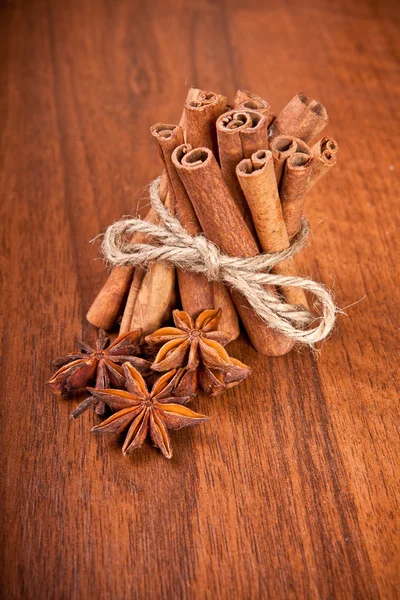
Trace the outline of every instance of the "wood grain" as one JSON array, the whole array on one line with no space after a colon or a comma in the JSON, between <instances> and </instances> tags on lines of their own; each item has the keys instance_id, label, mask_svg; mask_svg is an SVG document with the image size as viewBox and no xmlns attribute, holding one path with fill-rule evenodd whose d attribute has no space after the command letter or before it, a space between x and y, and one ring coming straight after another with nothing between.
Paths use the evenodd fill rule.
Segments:
<instances>
[{"instance_id":1,"label":"wood grain","mask_svg":"<svg viewBox=\"0 0 400 600\"><path fill-rule=\"evenodd\" d=\"M399 597L398 561L399 557L398 405L399 269L398 215L399 185L398 125L400 116L399 5L389 0L275 2L156 0L150 3L125 0L12 1L0 4L0 96L1 352L2 491L1 564L3 597L27 599L157 598L388 599ZM93 341L96 333L83 317L106 276L95 246L88 242L111 222L142 205L143 188L160 170L148 128L153 122L178 120L188 83L233 97L237 87L250 89L268 99L275 114L300 90L326 104L332 122L326 130L340 145L339 165L309 193L305 207L315 235L299 260L300 269L334 288L339 307L350 306L317 360L305 349L277 359L257 356L243 335L232 346L232 354L255 368L251 378L220 398L199 398L192 407L211 416L211 423L173 434L174 458L170 463L150 447L123 459L118 443L88 434L97 417L87 413L76 424L67 421L74 402L56 400L44 387L51 358L72 350L78 337Z\"/></svg>"}]
</instances>

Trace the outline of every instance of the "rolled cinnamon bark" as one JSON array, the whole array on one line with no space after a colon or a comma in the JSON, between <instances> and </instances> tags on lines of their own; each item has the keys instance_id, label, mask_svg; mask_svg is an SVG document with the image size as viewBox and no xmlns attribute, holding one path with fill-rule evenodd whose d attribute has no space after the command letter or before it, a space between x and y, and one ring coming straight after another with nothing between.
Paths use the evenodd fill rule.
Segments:
<instances>
[{"instance_id":1,"label":"rolled cinnamon bark","mask_svg":"<svg viewBox=\"0 0 400 600\"><path fill-rule=\"evenodd\" d=\"M270 141L279 135L291 135L300 138L308 143L314 140L320 134L327 124L329 119L326 109L322 104L313 99L309 98L300 92L289 102L273 122L270 128L269 133Z\"/></svg>"},{"instance_id":2,"label":"rolled cinnamon bark","mask_svg":"<svg viewBox=\"0 0 400 600\"><path fill-rule=\"evenodd\" d=\"M251 211L253 220L262 249L266 252L277 252L288 248L290 244L282 212L279 194L276 182L272 153L267 150L259 150L249 159L245 159L239 163L236 170L237 176ZM300 305L308 309L306 297L302 289L288 286L281 289L288 303ZM288 276L297 276L297 271L293 258L274 266L273 273Z\"/></svg>"},{"instance_id":3,"label":"rolled cinnamon bark","mask_svg":"<svg viewBox=\"0 0 400 600\"><path fill-rule=\"evenodd\" d=\"M296 152L301 152L310 156L312 155L311 148L302 140L293 136L287 136L282 135L278 136L270 142L270 148L273 157L275 174L278 188L279 189L286 160Z\"/></svg>"},{"instance_id":4,"label":"rolled cinnamon bark","mask_svg":"<svg viewBox=\"0 0 400 600\"><path fill-rule=\"evenodd\" d=\"M137 267L134 272L133 278L130 287L123 315L121 322L119 333L121 335L130 331L131 331L131 323L135 305L142 283L146 273L144 269Z\"/></svg>"},{"instance_id":5,"label":"rolled cinnamon bark","mask_svg":"<svg viewBox=\"0 0 400 600\"><path fill-rule=\"evenodd\" d=\"M234 109L251 110L259 112L265 116L269 127L272 123L276 117L271 111L269 102L260 96L250 91L242 89L238 89L235 97L234 104Z\"/></svg>"},{"instance_id":6,"label":"rolled cinnamon bark","mask_svg":"<svg viewBox=\"0 0 400 600\"><path fill-rule=\"evenodd\" d=\"M221 169L224 180L241 214L245 219L248 226L252 229L252 225L250 216L244 196L236 176L236 167L239 162L245 158L249 158L256 150L267 146L268 142L268 122L265 116L258 112L247 110L232 110L219 117L216 124L220 158Z\"/></svg>"},{"instance_id":7,"label":"rolled cinnamon bark","mask_svg":"<svg viewBox=\"0 0 400 600\"><path fill-rule=\"evenodd\" d=\"M128 330L133 330L141 327L143 331L142 339L151 332L160 327L165 320L168 319L171 313L174 295L175 279L175 269L162 264L151 265L146 271L136 275L136 270L131 286L139 287L138 291L133 290L132 295L136 294L136 299L132 308L127 306L125 310L132 310L131 321ZM169 189L165 202L165 206L171 210L174 203L172 193ZM144 234L140 234L134 239L139 243L146 242L147 238ZM159 220L157 213L152 208L152 222L157 223ZM129 319L127 314L126 321Z\"/></svg>"},{"instance_id":8,"label":"rolled cinnamon bark","mask_svg":"<svg viewBox=\"0 0 400 600\"><path fill-rule=\"evenodd\" d=\"M157 329L170 317L173 306L175 279L175 269L160 263L156 263L151 265L146 272L137 295L132 317L130 329L143 328L142 339Z\"/></svg>"},{"instance_id":9,"label":"rolled cinnamon bark","mask_svg":"<svg viewBox=\"0 0 400 600\"><path fill-rule=\"evenodd\" d=\"M185 311L195 317L205 309L214 308L222 308L222 313L218 329L230 334L232 340L238 338L240 331L237 313L227 289L222 283L209 281L204 275L190 272L183 272L177 269L177 275L182 306ZM201 234L201 228L189 197L172 161L172 154L175 148L183 143L183 131L181 127L173 125L159 123L151 127L151 132L154 137L164 164L175 199L175 211L178 218L191 235Z\"/></svg>"},{"instance_id":10,"label":"rolled cinnamon bark","mask_svg":"<svg viewBox=\"0 0 400 600\"><path fill-rule=\"evenodd\" d=\"M313 166L308 184L307 191L311 189L315 184L320 179L327 173L329 172L332 167L336 165L337 161L337 154L339 147L336 141L330 137L324 137L313 146L311 150L314 157Z\"/></svg>"},{"instance_id":11,"label":"rolled cinnamon bark","mask_svg":"<svg viewBox=\"0 0 400 600\"><path fill-rule=\"evenodd\" d=\"M314 160L313 157L301 152L296 152L289 157L286 162L280 190L280 196L284 221L286 225L288 235L290 240L295 236L299 229L304 208L304 202Z\"/></svg>"},{"instance_id":12,"label":"rolled cinnamon bark","mask_svg":"<svg viewBox=\"0 0 400 600\"><path fill-rule=\"evenodd\" d=\"M185 132L185 106L186 104L192 102L190 101L195 101L202 90L197 88L191 87L190 87L187 94L183 111L182 112L181 117L179 121L179 125Z\"/></svg>"},{"instance_id":13,"label":"rolled cinnamon bark","mask_svg":"<svg viewBox=\"0 0 400 600\"><path fill-rule=\"evenodd\" d=\"M200 146L204 146L212 150L218 160L218 146L215 125L218 117L226 111L227 98L223 96L210 91L192 89L189 93L184 109L184 121L185 141L195 147Z\"/></svg>"},{"instance_id":14,"label":"rolled cinnamon bark","mask_svg":"<svg viewBox=\"0 0 400 600\"><path fill-rule=\"evenodd\" d=\"M193 205L202 228L207 237L218 245L225 253L236 256L253 256L258 254L258 247L249 230L225 183L220 169L211 151L206 148L198 148L194 149L189 145L182 145L175 149L172 159ZM292 341L266 325L264 321L253 311L247 301L236 292L232 292L232 297L241 318L251 341L255 348L262 354L276 356L287 353L293 346ZM274 294L273 288L267 288Z\"/></svg>"},{"instance_id":15,"label":"rolled cinnamon bark","mask_svg":"<svg viewBox=\"0 0 400 600\"><path fill-rule=\"evenodd\" d=\"M253 110L261 112L268 120L270 115L270 105L268 101L256 94L250 91L242 89L238 89L235 96L234 103L234 109L244 109Z\"/></svg>"},{"instance_id":16,"label":"rolled cinnamon bark","mask_svg":"<svg viewBox=\"0 0 400 600\"><path fill-rule=\"evenodd\" d=\"M136 301L141 285L146 273L146 271L139 267L133 270L133 276L129 287L120 327L120 335L131 330L131 323ZM145 220L153 224L156 224L158 220L155 210L151 207L146 216ZM137 243L146 243L146 236L142 234L137 234L132 237L132 242ZM164 187L167 190L165 203L169 206L171 197L168 192L168 188ZM168 178L166 177L167 186L168 184ZM161 182L160 184L160 190L161 188ZM160 192L160 198L161 196L161 190Z\"/></svg>"}]
</instances>

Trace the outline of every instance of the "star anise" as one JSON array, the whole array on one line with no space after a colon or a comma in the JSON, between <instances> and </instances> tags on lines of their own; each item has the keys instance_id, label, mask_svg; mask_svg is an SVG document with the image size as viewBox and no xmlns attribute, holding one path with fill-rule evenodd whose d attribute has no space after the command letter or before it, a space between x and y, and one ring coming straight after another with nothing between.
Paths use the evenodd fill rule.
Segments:
<instances>
[{"instance_id":1,"label":"star anise","mask_svg":"<svg viewBox=\"0 0 400 600\"><path fill-rule=\"evenodd\" d=\"M57 395L63 396L82 391L89 385L95 383L96 388L123 387L125 382L125 377L121 364L128 362L139 369L145 374L150 372L150 362L133 355L138 352L142 330L138 329L119 336L110 346L110 340L105 331L100 329L96 347L92 348L83 342L79 342L80 352L68 354L53 361L53 367L58 369L51 379L47 382L53 392ZM90 406L94 406L98 414L104 414L104 403L99 403L91 396L82 402L72 414L75 418Z\"/></svg>"},{"instance_id":2,"label":"star anise","mask_svg":"<svg viewBox=\"0 0 400 600\"><path fill-rule=\"evenodd\" d=\"M175 327L163 327L145 338L150 347L162 345L156 356L151 368L159 372L184 367L185 371L174 393L179 394L195 395L200 386L206 394L216 395L239 383L250 375L252 369L239 361L229 356L224 347L231 339L229 335L217 330L221 315L221 309L216 310L205 310L197 318L195 322L185 311L173 310L173 316Z\"/></svg>"},{"instance_id":3,"label":"star anise","mask_svg":"<svg viewBox=\"0 0 400 600\"><path fill-rule=\"evenodd\" d=\"M123 368L125 376L127 391L112 389L89 389L90 393L99 401L106 403L113 411L117 411L102 423L94 427L92 431L96 433L119 433L129 427L122 449L123 454L127 455L134 449L141 447L149 432L153 444L158 447L167 459L173 456L167 429L178 429L206 421L208 417L198 414L183 406L190 398L186 396L180 398L172 397L172 391L176 385L176 381L181 375L180 371L172 370L160 377L149 392L146 383L138 371L130 363L124 363Z\"/></svg>"}]
</instances>

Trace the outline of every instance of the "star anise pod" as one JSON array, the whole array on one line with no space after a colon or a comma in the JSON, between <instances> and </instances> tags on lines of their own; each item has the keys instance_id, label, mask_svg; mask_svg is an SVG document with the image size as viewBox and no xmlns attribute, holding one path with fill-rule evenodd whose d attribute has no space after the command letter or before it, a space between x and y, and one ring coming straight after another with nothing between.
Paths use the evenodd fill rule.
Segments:
<instances>
[{"instance_id":1,"label":"star anise pod","mask_svg":"<svg viewBox=\"0 0 400 600\"><path fill-rule=\"evenodd\" d=\"M79 342L79 352L68 354L53 361L53 367L58 369L51 379L47 382L53 392L57 395L63 396L82 391L89 385L94 383L96 388L123 387L125 382L125 376L121 364L128 362L139 369L145 374L150 372L150 362L133 355L138 352L142 330L138 329L119 336L111 345L109 338L104 330L100 329L96 347L92 348L83 342ZM97 414L104 414L104 404L96 401L91 396L82 402L72 414L75 418L90 406L95 406Z\"/></svg>"},{"instance_id":2,"label":"star anise pod","mask_svg":"<svg viewBox=\"0 0 400 600\"><path fill-rule=\"evenodd\" d=\"M196 395L199 385L206 394L216 395L233 386L249 376L252 369L239 361L229 356L224 347L231 339L230 335L217 330L221 315L221 309L216 310L204 310L195 321L185 311L173 310L173 316L175 327L163 327L145 338L149 345L162 346L156 356L151 368L158 372L185 367L185 372L174 392L178 394Z\"/></svg>"},{"instance_id":3,"label":"star anise pod","mask_svg":"<svg viewBox=\"0 0 400 600\"><path fill-rule=\"evenodd\" d=\"M125 363L123 367L126 383L126 391L113 389L89 389L90 393L99 401L106 403L113 411L117 411L102 423L94 427L92 431L96 433L120 433L129 427L122 449L123 454L127 455L134 449L141 447L149 432L153 444L158 447L167 459L173 456L167 429L178 429L206 421L208 417L198 414L183 405L191 398L187 397L176 398L172 396L172 391L176 385L176 379L180 377L181 373L175 370L170 371L161 376L155 383L150 392L142 376L131 364Z\"/></svg>"}]
</instances>

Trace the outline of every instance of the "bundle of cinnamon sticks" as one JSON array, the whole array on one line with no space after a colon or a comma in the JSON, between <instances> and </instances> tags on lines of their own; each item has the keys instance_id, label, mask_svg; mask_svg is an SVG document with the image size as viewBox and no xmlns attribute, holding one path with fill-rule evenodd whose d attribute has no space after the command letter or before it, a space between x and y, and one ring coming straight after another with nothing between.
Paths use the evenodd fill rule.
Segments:
<instances>
[{"instance_id":1,"label":"bundle of cinnamon sticks","mask_svg":"<svg viewBox=\"0 0 400 600\"><path fill-rule=\"evenodd\" d=\"M336 164L338 147L334 139L320 136L329 121L325 106L299 92L275 118L266 100L248 91L238 89L232 109L227 102L227 98L217 93L190 88L179 125L158 123L150 128L164 167L160 189L161 199L192 235L203 233L225 253L234 256L249 257L264 252L277 252L287 249L300 228L306 194L316 182ZM115 266L88 312L87 319L97 327L108 330L120 319L120 334L140 328L145 336L170 318L172 309L179 306L195 317L208 308L223 309L219 329L229 333L233 341L240 333L239 317L254 347L263 355L278 356L291 350L293 341L271 328L256 314L243 297L225 287L222 282L211 282L202 274L181 271L158 263L147 269ZM307 308L307 298L301 288L288 286L281 289L268 290L290 303ZM282 275L297 276L296 266L293 258L275 266L274 272ZM150 223L157 223L156 212L151 208L146 217ZM133 242L144 243L143 236L136 234Z\"/></svg>"}]
</instances>

